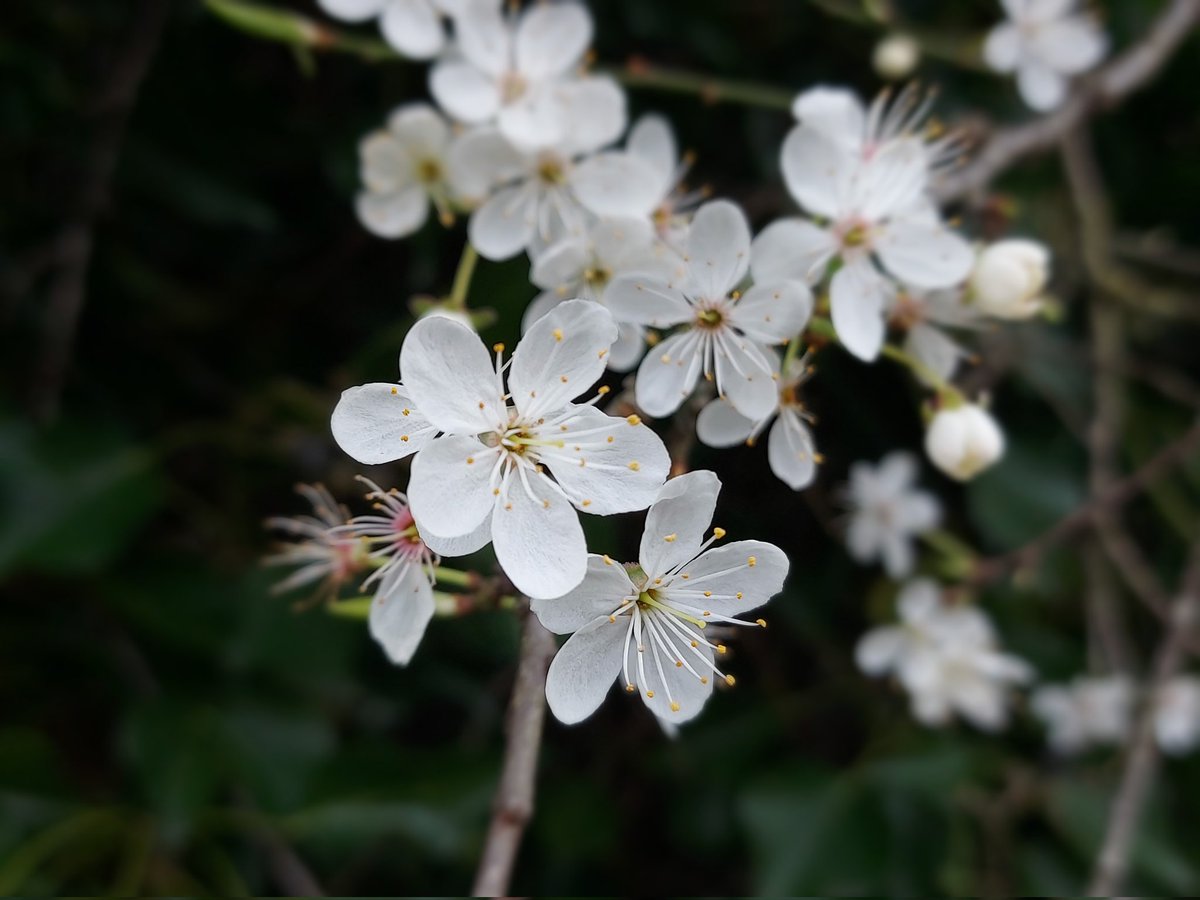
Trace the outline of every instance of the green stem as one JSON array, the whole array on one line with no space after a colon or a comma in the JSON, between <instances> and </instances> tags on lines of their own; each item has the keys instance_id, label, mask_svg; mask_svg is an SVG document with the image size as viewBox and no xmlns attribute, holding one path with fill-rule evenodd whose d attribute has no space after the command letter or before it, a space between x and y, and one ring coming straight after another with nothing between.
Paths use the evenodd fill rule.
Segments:
<instances>
[{"instance_id":1,"label":"green stem","mask_svg":"<svg viewBox=\"0 0 1200 900\"><path fill-rule=\"evenodd\" d=\"M881 351L882 355L907 367L924 382L935 390L944 401L948 401L952 405L960 405L965 403L965 399L959 390L922 362L909 354L901 348L891 344L885 344Z\"/></svg>"},{"instance_id":2,"label":"green stem","mask_svg":"<svg viewBox=\"0 0 1200 900\"><path fill-rule=\"evenodd\" d=\"M627 87L695 95L708 105L725 102L782 111L790 110L794 92L772 86L749 81L720 79L685 70L661 67L640 63L606 70Z\"/></svg>"},{"instance_id":3,"label":"green stem","mask_svg":"<svg viewBox=\"0 0 1200 900\"><path fill-rule=\"evenodd\" d=\"M342 618L357 620L365 620L369 616L371 604L374 598L370 596L359 596L327 604L326 609L332 615Z\"/></svg>"},{"instance_id":4,"label":"green stem","mask_svg":"<svg viewBox=\"0 0 1200 900\"><path fill-rule=\"evenodd\" d=\"M433 568L433 573L438 584L445 584L459 587L472 588L477 585L478 577L475 573L440 567Z\"/></svg>"},{"instance_id":5,"label":"green stem","mask_svg":"<svg viewBox=\"0 0 1200 900\"><path fill-rule=\"evenodd\" d=\"M455 275L450 295L447 299L447 306L452 309L466 310L466 301L470 285L479 255L468 241L464 247Z\"/></svg>"},{"instance_id":6,"label":"green stem","mask_svg":"<svg viewBox=\"0 0 1200 900\"><path fill-rule=\"evenodd\" d=\"M242 0L204 0L208 9L228 24L252 36L290 45L297 48L347 53L371 62L394 60L401 58L387 43L342 31L292 11Z\"/></svg>"}]
</instances>

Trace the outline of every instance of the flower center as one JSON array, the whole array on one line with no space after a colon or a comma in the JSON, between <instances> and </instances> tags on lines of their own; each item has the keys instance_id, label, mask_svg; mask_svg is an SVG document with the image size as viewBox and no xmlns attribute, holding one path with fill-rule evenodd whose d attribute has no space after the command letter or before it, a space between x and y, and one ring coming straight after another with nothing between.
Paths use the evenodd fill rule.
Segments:
<instances>
[{"instance_id":1,"label":"flower center","mask_svg":"<svg viewBox=\"0 0 1200 900\"><path fill-rule=\"evenodd\" d=\"M708 307L697 312L696 317L696 323L698 327L709 330L718 330L725 322L725 314L723 310L717 307Z\"/></svg>"},{"instance_id":2,"label":"flower center","mask_svg":"<svg viewBox=\"0 0 1200 900\"><path fill-rule=\"evenodd\" d=\"M441 165L436 159L430 158L424 158L417 163L416 174L417 180L426 185L437 184L443 180L443 174Z\"/></svg>"},{"instance_id":3,"label":"flower center","mask_svg":"<svg viewBox=\"0 0 1200 900\"><path fill-rule=\"evenodd\" d=\"M528 82L519 72L509 71L502 76L499 83L499 89L502 104L507 105L513 103L524 95L528 87Z\"/></svg>"},{"instance_id":4,"label":"flower center","mask_svg":"<svg viewBox=\"0 0 1200 900\"><path fill-rule=\"evenodd\" d=\"M559 158L552 156L545 156L540 159L537 168L537 178L548 186L558 186L564 184L566 180L566 167Z\"/></svg>"},{"instance_id":5,"label":"flower center","mask_svg":"<svg viewBox=\"0 0 1200 900\"><path fill-rule=\"evenodd\" d=\"M860 247L866 245L869 241L870 236L867 227L862 224L855 224L843 233L841 240L844 247Z\"/></svg>"},{"instance_id":6,"label":"flower center","mask_svg":"<svg viewBox=\"0 0 1200 900\"><path fill-rule=\"evenodd\" d=\"M585 269L583 273L583 279L586 284L591 287L598 290L604 288L611 279L613 274L611 269L603 266L592 266Z\"/></svg>"}]
</instances>

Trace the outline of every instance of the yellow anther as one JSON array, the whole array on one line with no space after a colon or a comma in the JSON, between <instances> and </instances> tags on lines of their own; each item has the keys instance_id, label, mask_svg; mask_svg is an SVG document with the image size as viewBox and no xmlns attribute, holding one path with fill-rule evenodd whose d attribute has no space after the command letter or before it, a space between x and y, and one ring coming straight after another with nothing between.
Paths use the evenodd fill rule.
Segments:
<instances>
[{"instance_id":1,"label":"yellow anther","mask_svg":"<svg viewBox=\"0 0 1200 900\"><path fill-rule=\"evenodd\" d=\"M723 538L726 534L726 530L720 527L714 527L713 532L713 536L718 540Z\"/></svg>"},{"instance_id":2,"label":"yellow anther","mask_svg":"<svg viewBox=\"0 0 1200 900\"><path fill-rule=\"evenodd\" d=\"M693 648L697 648L698 646L698 642L694 640L692 640L689 645Z\"/></svg>"},{"instance_id":3,"label":"yellow anther","mask_svg":"<svg viewBox=\"0 0 1200 900\"><path fill-rule=\"evenodd\" d=\"M626 692L630 693L634 693L636 690L636 686L631 683L626 685Z\"/></svg>"},{"instance_id":4,"label":"yellow anther","mask_svg":"<svg viewBox=\"0 0 1200 900\"><path fill-rule=\"evenodd\" d=\"M654 691L650 690L649 689L646 693L646 697L648 698L652 698L655 696Z\"/></svg>"},{"instance_id":5,"label":"yellow anther","mask_svg":"<svg viewBox=\"0 0 1200 900\"><path fill-rule=\"evenodd\" d=\"M505 348L505 344L501 342L496 342L498 343L493 344L493 350L497 353L502 353Z\"/></svg>"},{"instance_id":6,"label":"yellow anther","mask_svg":"<svg viewBox=\"0 0 1200 900\"><path fill-rule=\"evenodd\" d=\"M398 394L398 388L393 386L391 389L391 394L394 395Z\"/></svg>"},{"instance_id":7,"label":"yellow anther","mask_svg":"<svg viewBox=\"0 0 1200 900\"><path fill-rule=\"evenodd\" d=\"M626 420L630 425L635 426L639 425L642 421L638 415L634 414L628 416Z\"/></svg>"},{"instance_id":8,"label":"yellow anther","mask_svg":"<svg viewBox=\"0 0 1200 900\"><path fill-rule=\"evenodd\" d=\"M755 556L750 556L747 561L747 565L750 567L756 566L757 560Z\"/></svg>"},{"instance_id":9,"label":"yellow anther","mask_svg":"<svg viewBox=\"0 0 1200 900\"><path fill-rule=\"evenodd\" d=\"M705 597L710 597L712 596L712 592L711 590L707 590L703 592Z\"/></svg>"},{"instance_id":10,"label":"yellow anther","mask_svg":"<svg viewBox=\"0 0 1200 900\"><path fill-rule=\"evenodd\" d=\"M681 574L681 578L684 580L690 579L690 575L686 573L682 573L684 574Z\"/></svg>"},{"instance_id":11,"label":"yellow anther","mask_svg":"<svg viewBox=\"0 0 1200 900\"><path fill-rule=\"evenodd\" d=\"M592 501L593 500L587 499L585 499L580 502L583 507L587 507L591 505Z\"/></svg>"},{"instance_id":12,"label":"yellow anther","mask_svg":"<svg viewBox=\"0 0 1200 900\"><path fill-rule=\"evenodd\" d=\"M700 682L702 685L706 685L709 683L709 679L705 676L701 676L700 678Z\"/></svg>"},{"instance_id":13,"label":"yellow anther","mask_svg":"<svg viewBox=\"0 0 1200 900\"><path fill-rule=\"evenodd\" d=\"M663 364L668 364L671 362L671 358L669 354L664 354L659 358Z\"/></svg>"},{"instance_id":14,"label":"yellow anther","mask_svg":"<svg viewBox=\"0 0 1200 900\"><path fill-rule=\"evenodd\" d=\"M402 435L401 437L401 441L404 442L408 442L409 440L409 436L407 435Z\"/></svg>"},{"instance_id":15,"label":"yellow anther","mask_svg":"<svg viewBox=\"0 0 1200 900\"><path fill-rule=\"evenodd\" d=\"M628 464L628 468L635 472L640 470L640 465L637 461L633 461Z\"/></svg>"},{"instance_id":16,"label":"yellow anther","mask_svg":"<svg viewBox=\"0 0 1200 900\"><path fill-rule=\"evenodd\" d=\"M656 578L655 577L654 583L657 585L661 585L663 579L660 577Z\"/></svg>"},{"instance_id":17,"label":"yellow anther","mask_svg":"<svg viewBox=\"0 0 1200 900\"><path fill-rule=\"evenodd\" d=\"M677 660L675 663L676 668L682 668L683 664L682 660Z\"/></svg>"},{"instance_id":18,"label":"yellow anther","mask_svg":"<svg viewBox=\"0 0 1200 900\"><path fill-rule=\"evenodd\" d=\"M664 536L664 540L669 543L674 543L677 539L677 534L674 533Z\"/></svg>"},{"instance_id":19,"label":"yellow anther","mask_svg":"<svg viewBox=\"0 0 1200 900\"><path fill-rule=\"evenodd\" d=\"M529 394L531 398L536 398L537 394L535 390L531 390Z\"/></svg>"},{"instance_id":20,"label":"yellow anther","mask_svg":"<svg viewBox=\"0 0 1200 900\"><path fill-rule=\"evenodd\" d=\"M722 644L718 644L716 648L718 655L724 655L727 651L727 647Z\"/></svg>"},{"instance_id":21,"label":"yellow anther","mask_svg":"<svg viewBox=\"0 0 1200 900\"><path fill-rule=\"evenodd\" d=\"M563 383L567 383L568 381L568 376L564 375L560 376L560 382Z\"/></svg>"},{"instance_id":22,"label":"yellow anther","mask_svg":"<svg viewBox=\"0 0 1200 900\"><path fill-rule=\"evenodd\" d=\"M608 351L607 349L603 349L598 352L598 358L603 359L607 355Z\"/></svg>"},{"instance_id":23,"label":"yellow anther","mask_svg":"<svg viewBox=\"0 0 1200 900\"><path fill-rule=\"evenodd\" d=\"M501 492L499 488L493 488L492 492L494 496L498 496Z\"/></svg>"},{"instance_id":24,"label":"yellow anther","mask_svg":"<svg viewBox=\"0 0 1200 900\"><path fill-rule=\"evenodd\" d=\"M543 507L547 509L550 507L550 502L548 499L544 499L543 502Z\"/></svg>"},{"instance_id":25,"label":"yellow anther","mask_svg":"<svg viewBox=\"0 0 1200 900\"><path fill-rule=\"evenodd\" d=\"M603 385L597 389L597 393L602 396L608 394L612 389L608 386Z\"/></svg>"},{"instance_id":26,"label":"yellow anther","mask_svg":"<svg viewBox=\"0 0 1200 900\"><path fill-rule=\"evenodd\" d=\"M730 675L726 675L724 679L726 684L731 687L734 686L736 682L734 676Z\"/></svg>"},{"instance_id":27,"label":"yellow anther","mask_svg":"<svg viewBox=\"0 0 1200 900\"><path fill-rule=\"evenodd\" d=\"M702 616L706 617L710 617L712 612L707 610L702 612Z\"/></svg>"},{"instance_id":28,"label":"yellow anther","mask_svg":"<svg viewBox=\"0 0 1200 900\"><path fill-rule=\"evenodd\" d=\"M403 409L402 410L402 414L407 417L411 414L411 410L409 408L405 408Z\"/></svg>"},{"instance_id":29,"label":"yellow anther","mask_svg":"<svg viewBox=\"0 0 1200 900\"><path fill-rule=\"evenodd\" d=\"M467 457L466 461L468 465L469 464L473 464L475 461L473 457Z\"/></svg>"},{"instance_id":30,"label":"yellow anther","mask_svg":"<svg viewBox=\"0 0 1200 900\"><path fill-rule=\"evenodd\" d=\"M674 712L680 712L680 704L673 701L670 705L671 710Z\"/></svg>"},{"instance_id":31,"label":"yellow anther","mask_svg":"<svg viewBox=\"0 0 1200 900\"><path fill-rule=\"evenodd\" d=\"M616 619L615 620L615 616L611 615L608 618L610 623L615 623Z\"/></svg>"},{"instance_id":32,"label":"yellow anther","mask_svg":"<svg viewBox=\"0 0 1200 900\"><path fill-rule=\"evenodd\" d=\"M606 441L608 443L613 443L615 439L614 437L610 435L611 436L607 436Z\"/></svg>"},{"instance_id":33,"label":"yellow anther","mask_svg":"<svg viewBox=\"0 0 1200 900\"><path fill-rule=\"evenodd\" d=\"M767 627L767 623L765 619L762 618L758 618L755 623L764 628Z\"/></svg>"},{"instance_id":34,"label":"yellow anther","mask_svg":"<svg viewBox=\"0 0 1200 900\"><path fill-rule=\"evenodd\" d=\"M511 511L513 507L514 506L510 503L506 503L504 507L506 511Z\"/></svg>"},{"instance_id":35,"label":"yellow anther","mask_svg":"<svg viewBox=\"0 0 1200 900\"><path fill-rule=\"evenodd\" d=\"M735 598L739 600L743 598L743 593L739 591L735 594Z\"/></svg>"},{"instance_id":36,"label":"yellow anther","mask_svg":"<svg viewBox=\"0 0 1200 900\"><path fill-rule=\"evenodd\" d=\"M814 462L818 464L822 464L825 462L825 458L823 454L818 453L814 453L812 456Z\"/></svg>"},{"instance_id":37,"label":"yellow anther","mask_svg":"<svg viewBox=\"0 0 1200 900\"><path fill-rule=\"evenodd\" d=\"M555 329L552 333L554 337L557 342L561 342L564 336L561 329Z\"/></svg>"},{"instance_id":38,"label":"yellow anther","mask_svg":"<svg viewBox=\"0 0 1200 900\"><path fill-rule=\"evenodd\" d=\"M609 556L605 554L602 558L605 565L613 565L613 560Z\"/></svg>"}]
</instances>

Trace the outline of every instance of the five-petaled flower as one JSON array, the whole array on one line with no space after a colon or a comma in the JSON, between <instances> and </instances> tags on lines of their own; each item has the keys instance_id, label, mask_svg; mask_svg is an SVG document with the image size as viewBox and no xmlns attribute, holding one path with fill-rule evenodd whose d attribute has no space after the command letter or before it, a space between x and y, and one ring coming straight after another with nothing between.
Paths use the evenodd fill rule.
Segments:
<instances>
[{"instance_id":1,"label":"five-petaled flower","mask_svg":"<svg viewBox=\"0 0 1200 900\"><path fill-rule=\"evenodd\" d=\"M664 485L648 513L637 565L620 565L607 556L590 555L583 584L563 596L533 602L532 607L544 626L558 634L573 633L552 661L546 680L547 703L560 721L575 724L593 713L617 679L627 693L639 692L648 709L668 723L680 723L697 716L712 691L715 679L733 685L734 679L717 664L727 647L709 631L710 626L765 625L765 620L745 620L739 617L762 605L781 590L790 564L780 548L758 541L741 541L710 549L711 544L724 536L724 529L714 527L712 536L703 540L716 506L720 483L712 472L700 471L676 477Z\"/></svg>"},{"instance_id":2,"label":"five-petaled flower","mask_svg":"<svg viewBox=\"0 0 1200 900\"><path fill-rule=\"evenodd\" d=\"M846 530L847 548L853 558L864 563L881 560L890 578L903 578L913 570L914 561L913 538L936 527L940 519L940 506L933 495L914 486L917 470L915 457L907 452L896 451L883 458L876 467L861 461L852 465L846 498L852 512Z\"/></svg>"}]
</instances>

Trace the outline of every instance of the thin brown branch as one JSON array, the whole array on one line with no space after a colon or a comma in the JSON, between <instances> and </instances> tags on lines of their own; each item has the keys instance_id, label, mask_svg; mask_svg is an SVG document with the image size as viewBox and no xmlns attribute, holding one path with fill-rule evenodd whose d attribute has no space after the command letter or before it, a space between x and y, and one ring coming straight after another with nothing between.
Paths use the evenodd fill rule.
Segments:
<instances>
[{"instance_id":1,"label":"thin brown branch","mask_svg":"<svg viewBox=\"0 0 1200 900\"><path fill-rule=\"evenodd\" d=\"M1053 150L1065 135L1095 113L1115 106L1151 82L1200 22L1200 0L1170 0L1160 15L1150 26L1142 39L1096 72L1080 81L1065 104L1053 113L1027 123L996 130L988 137L972 162L942 180L934 189L938 199L944 203L979 194L998 176L1024 158Z\"/></svg>"},{"instance_id":2,"label":"thin brown branch","mask_svg":"<svg viewBox=\"0 0 1200 900\"><path fill-rule=\"evenodd\" d=\"M533 813L537 767L544 721L546 672L556 649L554 638L541 624L532 612L526 612L519 661L508 715L506 748L500 781L495 795L491 820L472 891L474 896L506 896L517 855L527 825Z\"/></svg>"},{"instance_id":3,"label":"thin brown branch","mask_svg":"<svg viewBox=\"0 0 1200 900\"><path fill-rule=\"evenodd\" d=\"M170 0L144 0L138 11L126 47L98 95L93 111L97 131L88 148L80 188L67 222L50 245L52 275L48 286L44 315L45 329L44 344L32 387L31 405L34 415L43 420L56 417L86 297L86 281L92 255L95 225L105 206L131 112L162 35L170 7Z\"/></svg>"}]
</instances>

